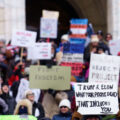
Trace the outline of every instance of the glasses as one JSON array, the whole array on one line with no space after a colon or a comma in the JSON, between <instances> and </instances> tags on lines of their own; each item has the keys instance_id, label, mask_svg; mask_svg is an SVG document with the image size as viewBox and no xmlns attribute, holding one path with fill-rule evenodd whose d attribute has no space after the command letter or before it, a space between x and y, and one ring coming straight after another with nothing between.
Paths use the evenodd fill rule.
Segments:
<instances>
[{"instance_id":1,"label":"glasses","mask_svg":"<svg viewBox=\"0 0 120 120\"><path fill-rule=\"evenodd\" d=\"M67 106L62 106L59 108L67 108Z\"/></svg>"}]
</instances>

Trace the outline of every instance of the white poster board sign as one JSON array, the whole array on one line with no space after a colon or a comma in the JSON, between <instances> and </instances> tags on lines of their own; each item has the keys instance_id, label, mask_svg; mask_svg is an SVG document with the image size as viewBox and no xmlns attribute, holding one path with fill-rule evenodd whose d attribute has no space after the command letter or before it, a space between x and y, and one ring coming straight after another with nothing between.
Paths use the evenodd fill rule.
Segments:
<instances>
[{"instance_id":1,"label":"white poster board sign","mask_svg":"<svg viewBox=\"0 0 120 120\"><path fill-rule=\"evenodd\" d=\"M23 99L24 97L25 99L25 91L30 90L29 85L29 81L25 79L21 79L20 84L18 90L18 92L16 98L16 102L18 102L18 101ZM38 102L40 95L41 92L40 89L31 89L34 94L35 98L35 101Z\"/></svg>"},{"instance_id":2,"label":"white poster board sign","mask_svg":"<svg viewBox=\"0 0 120 120\"><path fill-rule=\"evenodd\" d=\"M57 19L53 19L49 18L51 19L47 18L41 18L40 27L40 37L43 38L57 38L57 26L58 22Z\"/></svg>"},{"instance_id":3,"label":"white poster board sign","mask_svg":"<svg viewBox=\"0 0 120 120\"><path fill-rule=\"evenodd\" d=\"M63 54L62 61L63 62L78 62L83 63L83 54L73 54L67 53L69 54Z\"/></svg>"},{"instance_id":4,"label":"white poster board sign","mask_svg":"<svg viewBox=\"0 0 120 120\"><path fill-rule=\"evenodd\" d=\"M118 94L117 89L118 91L118 85L114 83L109 83L105 84L99 83L100 84L94 83L76 83L75 86L75 90L76 104L78 107L78 112L82 114L83 115L91 115L106 114L104 115L109 114L117 114L118 110L119 112L118 98Z\"/></svg>"},{"instance_id":5,"label":"white poster board sign","mask_svg":"<svg viewBox=\"0 0 120 120\"><path fill-rule=\"evenodd\" d=\"M11 45L13 45L21 47L27 47L31 46L35 43L36 39L36 37L37 33L35 32L20 30L14 30L12 34L12 38Z\"/></svg>"},{"instance_id":6,"label":"white poster board sign","mask_svg":"<svg viewBox=\"0 0 120 120\"><path fill-rule=\"evenodd\" d=\"M59 15L59 12L58 11L54 11L44 10L42 12L42 17L45 18L51 18L58 19Z\"/></svg>"},{"instance_id":7,"label":"white poster board sign","mask_svg":"<svg viewBox=\"0 0 120 120\"><path fill-rule=\"evenodd\" d=\"M34 60L38 60L38 59L42 60L45 59L43 60L47 59L51 59L51 43L34 43L36 44L32 47L29 47L28 50L28 59Z\"/></svg>"},{"instance_id":8,"label":"white poster board sign","mask_svg":"<svg viewBox=\"0 0 120 120\"><path fill-rule=\"evenodd\" d=\"M119 77L119 69L120 57L116 56L107 55L97 54L91 54L90 68L89 77L89 82L105 83L108 82L108 83L110 82L114 82L118 83Z\"/></svg>"},{"instance_id":9,"label":"white poster board sign","mask_svg":"<svg viewBox=\"0 0 120 120\"><path fill-rule=\"evenodd\" d=\"M109 45L110 51L112 55L117 55L118 53L119 51L120 53L120 40L111 40L110 42L109 40Z\"/></svg>"}]
</instances>

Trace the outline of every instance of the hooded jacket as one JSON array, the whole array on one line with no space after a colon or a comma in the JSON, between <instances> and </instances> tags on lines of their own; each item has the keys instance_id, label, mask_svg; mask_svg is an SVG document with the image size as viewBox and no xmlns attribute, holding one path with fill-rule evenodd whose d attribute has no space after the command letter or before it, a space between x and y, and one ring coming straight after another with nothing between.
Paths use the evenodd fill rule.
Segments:
<instances>
[{"instance_id":1,"label":"hooded jacket","mask_svg":"<svg viewBox=\"0 0 120 120\"><path fill-rule=\"evenodd\" d=\"M16 106L14 113L14 115L18 115L19 114L19 110L20 106L24 106L28 108L27 109L28 115L32 115L32 103L27 99L22 99L24 100L20 100Z\"/></svg>"}]
</instances>

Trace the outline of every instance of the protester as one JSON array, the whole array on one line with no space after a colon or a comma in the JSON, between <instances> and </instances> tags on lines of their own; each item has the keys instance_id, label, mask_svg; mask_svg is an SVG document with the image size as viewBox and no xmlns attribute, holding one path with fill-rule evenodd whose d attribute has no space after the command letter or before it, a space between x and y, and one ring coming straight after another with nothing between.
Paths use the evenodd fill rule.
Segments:
<instances>
[{"instance_id":1,"label":"protester","mask_svg":"<svg viewBox=\"0 0 120 120\"><path fill-rule=\"evenodd\" d=\"M59 114L55 115L54 115L52 120L59 120L63 119L67 120L71 120L72 116L72 114L70 110L71 109L71 105L69 100L68 99L64 99L60 102L59 107Z\"/></svg>"},{"instance_id":2,"label":"protester","mask_svg":"<svg viewBox=\"0 0 120 120\"><path fill-rule=\"evenodd\" d=\"M12 97L12 93L10 91L9 87L7 83L3 83L1 88L2 92L1 96L0 94L0 98L1 98L5 101L9 108L8 110L8 114L12 115L14 111L16 103L14 98Z\"/></svg>"},{"instance_id":3,"label":"protester","mask_svg":"<svg viewBox=\"0 0 120 120\"><path fill-rule=\"evenodd\" d=\"M25 99L21 100L17 103L14 113L14 115L32 115L32 104L28 99Z\"/></svg>"},{"instance_id":4,"label":"protester","mask_svg":"<svg viewBox=\"0 0 120 120\"><path fill-rule=\"evenodd\" d=\"M84 54L84 58L85 62L89 62L90 60L90 54L92 53L96 53L97 52L97 48L98 46L99 40L97 35L91 35L91 41L87 47L85 49Z\"/></svg>"},{"instance_id":5,"label":"protester","mask_svg":"<svg viewBox=\"0 0 120 120\"><path fill-rule=\"evenodd\" d=\"M49 118L53 119L52 118L54 114L58 114L59 112L59 102L63 99L67 99L68 97L67 93L66 93L63 91L56 91L51 89L47 91L44 91L44 93L42 103L43 106L45 111L45 117Z\"/></svg>"},{"instance_id":6,"label":"protester","mask_svg":"<svg viewBox=\"0 0 120 120\"><path fill-rule=\"evenodd\" d=\"M35 102L34 94L31 90L27 90L25 93L25 95L26 99L30 100L30 101L32 104L32 115L33 115L39 119L37 120L39 120L44 117L45 117L44 109L42 105L43 104L41 104L38 102L39 103Z\"/></svg>"}]
</instances>

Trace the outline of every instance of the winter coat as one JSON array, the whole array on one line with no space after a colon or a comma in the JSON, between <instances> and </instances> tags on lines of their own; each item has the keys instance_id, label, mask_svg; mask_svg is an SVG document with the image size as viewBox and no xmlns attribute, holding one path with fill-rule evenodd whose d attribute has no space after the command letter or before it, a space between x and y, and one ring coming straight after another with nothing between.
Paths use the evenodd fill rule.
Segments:
<instances>
[{"instance_id":1,"label":"winter coat","mask_svg":"<svg viewBox=\"0 0 120 120\"><path fill-rule=\"evenodd\" d=\"M71 112L69 112L64 114L60 113L56 115L54 115L52 120L71 120L72 116Z\"/></svg>"},{"instance_id":2,"label":"winter coat","mask_svg":"<svg viewBox=\"0 0 120 120\"><path fill-rule=\"evenodd\" d=\"M28 115L32 115L32 103L27 99L22 99L24 100L20 100L17 104L14 112L14 115L18 115L19 114L19 110L20 106L24 106L27 107L28 113Z\"/></svg>"},{"instance_id":3,"label":"winter coat","mask_svg":"<svg viewBox=\"0 0 120 120\"><path fill-rule=\"evenodd\" d=\"M39 119L37 120L39 120L44 117L45 117L45 114L43 106L39 103L34 102L32 106L32 115L33 115Z\"/></svg>"},{"instance_id":4,"label":"winter coat","mask_svg":"<svg viewBox=\"0 0 120 120\"><path fill-rule=\"evenodd\" d=\"M5 101L8 106L9 110L8 108L8 113L6 114L12 115L14 111L16 103L14 98L13 97L9 95L9 92L8 94L4 93L0 96L4 101Z\"/></svg>"},{"instance_id":5,"label":"winter coat","mask_svg":"<svg viewBox=\"0 0 120 120\"><path fill-rule=\"evenodd\" d=\"M8 106L5 101L1 98L0 99L0 115L6 114L8 110Z\"/></svg>"},{"instance_id":6,"label":"winter coat","mask_svg":"<svg viewBox=\"0 0 120 120\"><path fill-rule=\"evenodd\" d=\"M64 92L59 92L54 96L53 96L47 92L44 94L44 95L42 104L44 108L45 112L45 117L51 118L52 120L53 115L60 113L59 112L59 106L58 108L59 103L61 100L66 98L67 100L68 97L66 93Z\"/></svg>"}]
</instances>

